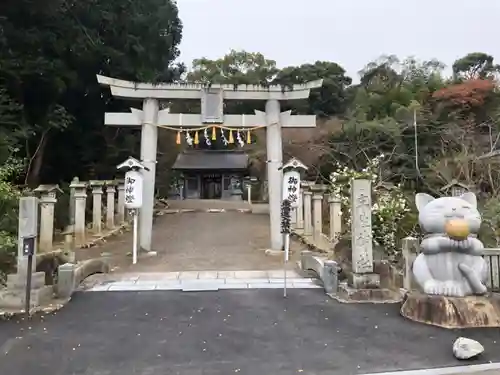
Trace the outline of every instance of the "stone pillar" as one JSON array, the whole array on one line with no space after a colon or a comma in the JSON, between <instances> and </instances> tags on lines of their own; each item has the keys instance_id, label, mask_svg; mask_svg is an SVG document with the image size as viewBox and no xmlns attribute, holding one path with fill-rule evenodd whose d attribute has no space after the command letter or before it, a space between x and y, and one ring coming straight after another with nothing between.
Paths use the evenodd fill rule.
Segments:
<instances>
[{"instance_id":1,"label":"stone pillar","mask_svg":"<svg viewBox=\"0 0 500 375\"><path fill-rule=\"evenodd\" d=\"M93 213L92 220L92 229L95 234L101 234L102 230L102 200L104 181L91 180L89 183L92 190L92 215Z\"/></svg>"},{"instance_id":2,"label":"stone pillar","mask_svg":"<svg viewBox=\"0 0 500 375\"><path fill-rule=\"evenodd\" d=\"M86 202L87 192L86 194L87 184L82 182L72 183L70 187L75 189L74 198L75 196L75 209L74 228L75 240L78 245L83 245L85 242L85 220Z\"/></svg>"},{"instance_id":3,"label":"stone pillar","mask_svg":"<svg viewBox=\"0 0 500 375\"><path fill-rule=\"evenodd\" d=\"M266 138L267 160L267 168L270 220L270 231L271 239L270 248L273 250L282 250L284 237L281 233L281 222L280 218L281 212L282 188L283 173L281 169L282 165L282 137L280 119L280 105L279 100L267 100L265 107L266 115Z\"/></svg>"},{"instance_id":4,"label":"stone pillar","mask_svg":"<svg viewBox=\"0 0 500 375\"><path fill-rule=\"evenodd\" d=\"M252 204L251 192L252 188L251 184L247 184L247 200L248 204Z\"/></svg>"},{"instance_id":5,"label":"stone pillar","mask_svg":"<svg viewBox=\"0 0 500 375\"><path fill-rule=\"evenodd\" d=\"M299 229L303 229L304 227L304 199L303 194L304 196L304 191L302 183L299 192L299 197L298 206L296 209L296 228Z\"/></svg>"},{"instance_id":6,"label":"stone pillar","mask_svg":"<svg viewBox=\"0 0 500 375\"><path fill-rule=\"evenodd\" d=\"M303 195L304 193L304 203L303 207L304 211L304 235L308 236L312 235L312 206L311 202L312 196L312 192L309 190L304 190Z\"/></svg>"},{"instance_id":7,"label":"stone pillar","mask_svg":"<svg viewBox=\"0 0 500 375\"><path fill-rule=\"evenodd\" d=\"M330 230L329 234L332 241L338 241L342 230L341 204L340 198L333 194L328 195L329 213L329 218L330 222L329 224Z\"/></svg>"},{"instance_id":8,"label":"stone pillar","mask_svg":"<svg viewBox=\"0 0 500 375\"><path fill-rule=\"evenodd\" d=\"M24 310L26 302L27 272L32 273L31 279L30 304L28 313L31 313L31 309L38 306L48 304L52 298L53 290L53 286L45 286L45 272L36 272L37 235L38 225L38 216L39 200L35 197L21 197L19 200L19 216L18 239L17 273L7 275L6 286L0 293L0 308L5 309L20 309ZM24 255L23 247L29 244L23 240L30 241L33 248L32 269L28 271L28 257Z\"/></svg>"},{"instance_id":9,"label":"stone pillar","mask_svg":"<svg viewBox=\"0 0 500 375\"><path fill-rule=\"evenodd\" d=\"M117 180L117 185L118 197L116 209L117 221L119 225L122 225L125 221L125 189L124 180Z\"/></svg>"},{"instance_id":10,"label":"stone pillar","mask_svg":"<svg viewBox=\"0 0 500 375\"><path fill-rule=\"evenodd\" d=\"M313 191L312 199L313 201L313 240L317 243L321 242L322 228L322 207L323 195L322 191Z\"/></svg>"},{"instance_id":11,"label":"stone pillar","mask_svg":"<svg viewBox=\"0 0 500 375\"><path fill-rule=\"evenodd\" d=\"M373 274L373 256L372 233L372 222L371 181L364 179L353 179L351 182L351 222L353 286L357 288L363 288L379 286L379 280L378 275Z\"/></svg>"},{"instance_id":12,"label":"stone pillar","mask_svg":"<svg viewBox=\"0 0 500 375\"><path fill-rule=\"evenodd\" d=\"M18 244L17 267L17 273L20 275L26 275L27 267L27 256L24 256L23 251L23 238L27 238L36 237L38 232L38 209L39 205L38 198L34 197L21 197L19 200L19 211L18 234ZM37 242L35 239L35 254L33 257L33 269L30 271L35 272L36 258Z\"/></svg>"},{"instance_id":13,"label":"stone pillar","mask_svg":"<svg viewBox=\"0 0 500 375\"><path fill-rule=\"evenodd\" d=\"M53 246L54 224L54 213L55 203L57 202L56 193L58 192L62 192L57 185L41 185L33 191L41 195L39 202L40 202L40 225L39 248L41 252L51 251Z\"/></svg>"},{"instance_id":14,"label":"stone pillar","mask_svg":"<svg viewBox=\"0 0 500 375\"><path fill-rule=\"evenodd\" d=\"M324 265L322 279L324 286L325 292L330 294L331 293L336 293L338 286L338 265L336 261L330 260L325 260Z\"/></svg>"},{"instance_id":15,"label":"stone pillar","mask_svg":"<svg viewBox=\"0 0 500 375\"><path fill-rule=\"evenodd\" d=\"M143 100L143 119L141 135L141 161L149 170L143 170L143 205L140 210L139 221L139 234L140 248L146 251L151 251L154 205L156 162L158 137L157 120L158 116L159 104L157 99L148 98Z\"/></svg>"},{"instance_id":16,"label":"stone pillar","mask_svg":"<svg viewBox=\"0 0 500 375\"><path fill-rule=\"evenodd\" d=\"M109 229L113 229L115 225L114 221L115 209L115 195L116 191L115 186L115 182L113 181L107 181L106 184L106 192L107 196L106 203L106 227Z\"/></svg>"},{"instance_id":17,"label":"stone pillar","mask_svg":"<svg viewBox=\"0 0 500 375\"><path fill-rule=\"evenodd\" d=\"M416 283L413 280L412 266L415 259L418 253L418 245L419 247L418 239L411 237L407 237L402 240L402 253L404 261L404 269L403 288L408 291L417 287Z\"/></svg>"},{"instance_id":18,"label":"stone pillar","mask_svg":"<svg viewBox=\"0 0 500 375\"><path fill-rule=\"evenodd\" d=\"M71 227L71 231L73 231L75 214L75 196L74 198L75 193L75 189L71 187L72 185L77 184L79 183L79 179L78 177L74 177L70 184L70 191L69 212L69 226Z\"/></svg>"}]
</instances>

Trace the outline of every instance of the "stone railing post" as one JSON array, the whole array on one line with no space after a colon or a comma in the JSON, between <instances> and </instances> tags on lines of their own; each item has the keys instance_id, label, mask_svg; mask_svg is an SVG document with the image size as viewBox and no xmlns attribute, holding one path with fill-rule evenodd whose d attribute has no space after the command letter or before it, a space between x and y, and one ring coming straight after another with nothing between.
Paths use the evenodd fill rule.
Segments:
<instances>
[{"instance_id":1,"label":"stone railing post","mask_svg":"<svg viewBox=\"0 0 500 375\"><path fill-rule=\"evenodd\" d=\"M40 252L52 251L54 230L54 214L55 204L57 201L56 192L62 192L58 185L41 185L33 191L40 194L40 224L39 247Z\"/></svg>"},{"instance_id":2,"label":"stone railing post","mask_svg":"<svg viewBox=\"0 0 500 375\"><path fill-rule=\"evenodd\" d=\"M309 190L309 187L306 187L303 192L304 196L304 203L303 207L304 211L304 235L308 236L312 235L312 191Z\"/></svg>"},{"instance_id":3,"label":"stone railing post","mask_svg":"<svg viewBox=\"0 0 500 375\"><path fill-rule=\"evenodd\" d=\"M330 194L328 197L329 211L329 225L330 231L329 233L331 241L338 241L342 230L341 213L341 202L339 198L334 194Z\"/></svg>"},{"instance_id":4,"label":"stone railing post","mask_svg":"<svg viewBox=\"0 0 500 375\"><path fill-rule=\"evenodd\" d=\"M92 180L89 183L91 188L92 196L92 231L97 235L101 234L102 230L102 200L104 181Z\"/></svg>"},{"instance_id":5,"label":"stone railing post","mask_svg":"<svg viewBox=\"0 0 500 375\"><path fill-rule=\"evenodd\" d=\"M85 220L86 202L87 192L86 194L87 185L86 183L77 181L79 182L73 182L69 187L74 189L75 209L74 226L74 230L75 240L77 244L82 245L85 243Z\"/></svg>"},{"instance_id":6,"label":"stone railing post","mask_svg":"<svg viewBox=\"0 0 500 375\"><path fill-rule=\"evenodd\" d=\"M125 223L125 189L124 180L118 180L116 181L117 185L117 190L118 194L116 210L118 224L121 225Z\"/></svg>"},{"instance_id":7,"label":"stone railing post","mask_svg":"<svg viewBox=\"0 0 500 375\"><path fill-rule=\"evenodd\" d=\"M323 191L324 191L322 186L313 186L311 189L313 193L312 197L313 203L313 239L317 244L321 240L323 220L322 219L322 211Z\"/></svg>"},{"instance_id":8,"label":"stone railing post","mask_svg":"<svg viewBox=\"0 0 500 375\"><path fill-rule=\"evenodd\" d=\"M413 263L418 253L419 242L417 238L411 237L407 237L402 240L402 253L404 261L403 287L408 291L416 287L413 277L412 268Z\"/></svg>"},{"instance_id":9,"label":"stone railing post","mask_svg":"<svg viewBox=\"0 0 500 375\"><path fill-rule=\"evenodd\" d=\"M115 181L106 181L106 192L107 196L106 203L106 225L107 229L113 229L115 225L114 224L115 203L116 183Z\"/></svg>"},{"instance_id":10,"label":"stone railing post","mask_svg":"<svg viewBox=\"0 0 500 375\"><path fill-rule=\"evenodd\" d=\"M298 199L298 206L296 209L296 228L299 229L303 229L304 227L304 190L302 182L301 185L299 192Z\"/></svg>"}]
</instances>

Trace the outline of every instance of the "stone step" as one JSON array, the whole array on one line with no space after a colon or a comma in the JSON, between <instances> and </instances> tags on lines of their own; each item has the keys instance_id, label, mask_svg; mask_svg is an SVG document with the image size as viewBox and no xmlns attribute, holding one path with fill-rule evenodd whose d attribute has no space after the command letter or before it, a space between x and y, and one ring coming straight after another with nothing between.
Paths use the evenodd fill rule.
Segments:
<instances>
[{"instance_id":1,"label":"stone step","mask_svg":"<svg viewBox=\"0 0 500 375\"><path fill-rule=\"evenodd\" d=\"M27 281L27 278L25 274L9 274L7 278L7 288L11 290L16 290L20 289L25 290ZM45 272L35 272L32 274L31 287L33 289L37 289L41 288L45 286Z\"/></svg>"},{"instance_id":2,"label":"stone step","mask_svg":"<svg viewBox=\"0 0 500 375\"><path fill-rule=\"evenodd\" d=\"M214 279L173 280L123 281L110 282L96 285L87 290L92 292L99 291L146 291L161 290L165 291L169 290L188 291L214 291L230 289L232 290L239 289L280 289L284 288L284 279L255 279L250 278L246 279L226 279L228 280ZM287 287L293 289L300 289L323 288L317 280L300 278L291 278L287 280Z\"/></svg>"}]
</instances>

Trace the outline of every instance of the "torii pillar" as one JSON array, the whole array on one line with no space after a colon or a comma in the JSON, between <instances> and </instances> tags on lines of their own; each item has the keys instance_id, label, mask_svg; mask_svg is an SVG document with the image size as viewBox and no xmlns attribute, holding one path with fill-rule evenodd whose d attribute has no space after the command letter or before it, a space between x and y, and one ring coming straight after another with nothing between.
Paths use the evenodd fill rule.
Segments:
<instances>
[{"instance_id":1,"label":"torii pillar","mask_svg":"<svg viewBox=\"0 0 500 375\"><path fill-rule=\"evenodd\" d=\"M309 98L310 89L322 87L322 80L307 83L287 88L280 86L235 85L213 84L209 87L201 84L151 84L130 82L97 75L98 82L105 86L109 86L113 95L121 98L143 100L143 110L132 108L130 113L105 113L105 124L113 126L141 126L141 162L150 169L144 174L143 205L140 212L140 226L139 230L140 246L143 250L151 251L151 244L153 213L156 158L158 134L157 124L186 129L207 125L222 124L228 127L250 128L266 124L267 171L269 190L270 224L270 250L283 250L283 237L280 231L281 196L282 174L282 127L315 127L317 118L313 115L291 115L291 111L280 112L280 101L303 99ZM223 100L266 100L265 112L255 111L255 115L223 115ZM202 104L202 114L169 114L169 109L159 110L159 100L167 101L172 99L200 99Z\"/></svg>"}]
</instances>

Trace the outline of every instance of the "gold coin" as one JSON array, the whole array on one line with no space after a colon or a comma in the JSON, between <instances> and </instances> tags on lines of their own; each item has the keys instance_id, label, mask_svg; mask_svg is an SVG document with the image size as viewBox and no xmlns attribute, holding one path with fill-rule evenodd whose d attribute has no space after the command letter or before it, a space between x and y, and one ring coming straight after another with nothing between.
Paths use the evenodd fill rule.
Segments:
<instances>
[{"instance_id":1,"label":"gold coin","mask_svg":"<svg viewBox=\"0 0 500 375\"><path fill-rule=\"evenodd\" d=\"M457 240L463 240L467 238L467 237L470 233L469 227L466 221L464 220L451 220L447 222L445 227L446 233L450 238Z\"/></svg>"}]
</instances>

